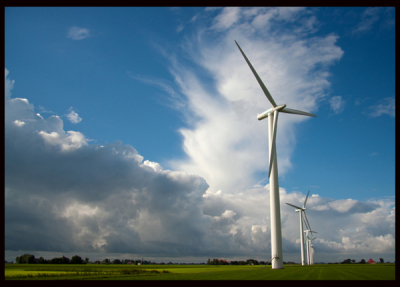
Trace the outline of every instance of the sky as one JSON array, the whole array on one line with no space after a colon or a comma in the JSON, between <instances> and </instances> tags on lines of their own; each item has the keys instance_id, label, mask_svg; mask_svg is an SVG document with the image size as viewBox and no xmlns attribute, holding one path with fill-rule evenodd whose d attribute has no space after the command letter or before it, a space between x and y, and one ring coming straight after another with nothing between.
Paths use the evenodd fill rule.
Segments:
<instances>
[{"instance_id":1,"label":"sky","mask_svg":"<svg viewBox=\"0 0 400 287\"><path fill-rule=\"evenodd\" d=\"M298 214L288 203L302 205L309 190L306 214L314 233L315 262L339 262L346 259L395 261L395 7L184 7L100 7L5 7L5 261L15 261L15 257L27 253L47 259L78 254L91 260L141 258L158 262L206 262L208 258L232 260L271 259L268 166L268 120L257 121L257 114L272 108L234 41L239 43L277 104L313 113L317 118L280 113L278 122L277 149L284 261L300 262L300 230Z\"/></svg>"}]
</instances>

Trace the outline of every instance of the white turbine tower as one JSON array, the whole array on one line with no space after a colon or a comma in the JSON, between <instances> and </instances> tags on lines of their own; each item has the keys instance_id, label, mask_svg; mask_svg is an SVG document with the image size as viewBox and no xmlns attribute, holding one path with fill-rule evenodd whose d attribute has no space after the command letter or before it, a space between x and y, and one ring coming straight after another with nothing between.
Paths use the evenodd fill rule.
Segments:
<instances>
[{"instance_id":1,"label":"white turbine tower","mask_svg":"<svg viewBox=\"0 0 400 287\"><path fill-rule=\"evenodd\" d=\"M291 204L289 203L285 203L295 208L296 208L295 212L299 212L300 220L300 231L301 249L301 261L302 265L305 265L304 247L304 243L303 224L303 212L305 213L306 208L305 208L309 193L309 190L308 193L306 197L304 202L303 207L299 207Z\"/></svg>"},{"instance_id":2,"label":"white turbine tower","mask_svg":"<svg viewBox=\"0 0 400 287\"><path fill-rule=\"evenodd\" d=\"M304 231L306 233L307 249L307 261L309 266L310 264L311 259L310 252L310 248L311 250L310 243L311 241L309 237L309 234L310 232L312 237L312 233L318 233L314 231L313 231L309 228L308 230Z\"/></svg>"},{"instance_id":3,"label":"white turbine tower","mask_svg":"<svg viewBox=\"0 0 400 287\"><path fill-rule=\"evenodd\" d=\"M310 262L311 260L311 265L315 264L314 263L314 256L315 252L314 247L312 244L312 241L318 238L316 236L315 238L311 238L310 240L311 254L311 258Z\"/></svg>"},{"instance_id":4,"label":"white turbine tower","mask_svg":"<svg viewBox=\"0 0 400 287\"><path fill-rule=\"evenodd\" d=\"M272 265L272 269L283 269L282 238L281 225L280 206L279 191L278 172L276 150L276 144L277 122L279 112L317 117L315 115L307 112L286 108L286 104L278 106L272 97L250 62L236 41L235 42L266 96L272 105L272 108L262 113L257 116L258 120L261 120L268 117L269 135L269 169L270 191L270 207L271 229L271 245Z\"/></svg>"}]
</instances>

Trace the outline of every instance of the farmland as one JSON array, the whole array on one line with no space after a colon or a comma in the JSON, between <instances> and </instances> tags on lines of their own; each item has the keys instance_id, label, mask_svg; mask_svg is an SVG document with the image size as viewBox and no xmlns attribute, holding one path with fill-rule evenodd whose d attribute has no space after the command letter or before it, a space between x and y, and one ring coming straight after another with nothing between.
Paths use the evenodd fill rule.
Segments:
<instances>
[{"instance_id":1,"label":"farmland","mask_svg":"<svg viewBox=\"0 0 400 287\"><path fill-rule=\"evenodd\" d=\"M69 265L55 264L5 264L5 279L8 280L395 280L395 264L386 264L317 264L309 266L291 265L285 265L284 269L272 270L270 266L255 266L209 265L118 265L112 264L108 265L86 264Z\"/></svg>"}]
</instances>

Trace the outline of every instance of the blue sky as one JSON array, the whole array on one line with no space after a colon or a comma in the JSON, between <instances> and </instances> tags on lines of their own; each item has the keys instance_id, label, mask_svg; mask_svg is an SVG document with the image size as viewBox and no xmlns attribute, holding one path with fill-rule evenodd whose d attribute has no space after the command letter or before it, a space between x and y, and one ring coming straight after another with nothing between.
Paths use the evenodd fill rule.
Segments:
<instances>
[{"instance_id":1,"label":"blue sky","mask_svg":"<svg viewBox=\"0 0 400 287\"><path fill-rule=\"evenodd\" d=\"M277 103L316 114L316 119L280 113L278 124L277 147L281 202L301 203L310 189L308 221L320 231L314 245L320 248L321 261L355 259L382 254L394 261L395 168L395 9L390 7L320 8L234 8L136 8L97 8L5 7L5 104L6 261L22 250L41 252L93 252L94 256L145 256L183 260L191 256L200 260L212 257L238 258L255 256L268 257L269 225L268 147L267 120L258 122L256 115L271 107L233 40L238 41ZM297 213L282 206L284 249L285 257L296 261L299 252ZM71 231L62 245L47 244L43 237L57 238L51 228L56 225ZM38 240L28 245L17 232L29 223L33 228L25 232ZM172 209L160 207L153 197L168 196ZM329 218L337 234L323 228ZM51 208L42 215L40 206L45 202ZM128 247L128 242L139 241L137 249ZM117 219L121 226L112 228L110 222ZM117 203L121 204L118 212L109 212ZM187 211L175 210L182 201ZM42 226L45 231L38 235L35 226ZM159 227L162 217L168 230ZM194 244L194 233L203 240ZM224 242L224 249L219 248L216 242ZM155 178L164 184L154 186ZM173 253L166 246L174 244ZM198 222L194 227L189 218ZM125 214L121 210L135 209Z\"/></svg>"}]
</instances>

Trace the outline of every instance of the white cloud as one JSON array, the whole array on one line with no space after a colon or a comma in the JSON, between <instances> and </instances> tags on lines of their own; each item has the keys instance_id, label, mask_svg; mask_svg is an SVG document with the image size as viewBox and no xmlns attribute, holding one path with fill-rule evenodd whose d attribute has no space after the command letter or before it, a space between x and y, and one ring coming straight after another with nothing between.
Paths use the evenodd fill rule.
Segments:
<instances>
[{"instance_id":1,"label":"white cloud","mask_svg":"<svg viewBox=\"0 0 400 287\"><path fill-rule=\"evenodd\" d=\"M375 22L377 22L379 18L379 16L381 9L380 7L368 7L370 8L366 8L361 17L361 21L358 24L353 30L353 33L360 33L365 32L371 30Z\"/></svg>"},{"instance_id":2,"label":"white cloud","mask_svg":"<svg viewBox=\"0 0 400 287\"><path fill-rule=\"evenodd\" d=\"M13 86L15 81L8 78L7 77L9 73L9 72L5 67L5 99L8 100L10 99L11 95L11 89L13 89Z\"/></svg>"},{"instance_id":3,"label":"white cloud","mask_svg":"<svg viewBox=\"0 0 400 287\"><path fill-rule=\"evenodd\" d=\"M24 121L16 120L15 119L14 124L20 127L24 125L26 123Z\"/></svg>"},{"instance_id":4,"label":"white cloud","mask_svg":"<svg viewBox=\"0 0 400 287\"><path fill-rule=\"evenodd\" d=\"M67 35L67 38L70 38L74 40L81 40L87 38L91 36L90 33L89 29L74 26L70 28Z\"/></svg>"},{"instance_id":5,"label":"white cloud","mask_svg":"<svg viewBox=\"0 0 400 287\"><path fill-rule=\"evenodd\" d=\"M255 17L267 10L238 8L237 14L228 15L227 9L212 24L220 23L218 42L211 45L201 41L183 46L195 63L207 70L215 81L215 90L205 87L197 74L171 57L171 71L177 84L178 90L170 82L149 80L167 92L191 118L187 120L187 128L180 130L188 160L174 160L175 171L166 170L158 163L143 159L132 146L115 143L102 146L90 145L84 135L77 131L64 131L61 117L53 116L46 119L37 115L33 105L26 99L10 97L14 81L5 76L5 250L41 250L71 252L96 252L137 255L144 254L148 257L173 257L196 256L204 258L238 257L265 260L270 252L269 185L261 184L255 174L267 170L268 154L266 147L268 142L266 121L258 122L255 114L269 108L269 104L233 41L237 39L277 102L299 110L317 111L319 101L327 97L325 90L329 85L327 68L344 53L336 44L337 35L303 38L289 29L269 37L254 37L252 33L259 32L264 28L252 24ZM311 226L319 233L314 245L320 256L346 251L362 254L381 251L395 254L395 199L362 201L348 199L334 200L320 195L310 196L307 202L307 217ZM290 157L296 142L295 125L308 118L283 114L279 117L278 148L279 173L284 174L291 166ZM292 207L282 204L281 211L284 257L299 261L299 217ZM280 202L303 204L306 194L299 191L289 192L280 187ZM282 23L298 23L282 12L276 15ZM273 18L264 24L274 27L277 18ZM240 23L239 14L247 17L245 23ZM300 26L306 25L306 18L301 18ZM190 48L194 46L198 47L199 55ZM17 122L25 122L22 128Z\"/></svg>"},{"instance_id":6,"label":"white cloud","mask_svg":"<svg viewBox=\"0 0 400 287\"><path fill-rule=\"evenodd\" d=\"M333 96L329 101L331 109L337 114L343 112L344 108L345 102L342 98L341 96Z\"/></svg>"},{"instance_id":7,"label":"white cloud","mask_svg":"<svg viewBox=\"0 0 400 287\"><path fill-rule=\"evenodd\" d=\"M188 160L175 160L170 163L176 169L181 169L205 178L213 191L221 190L234 193L254 185L256 172L267 172L268 148L267 121L257 122L256 115L270 107L269 103L235 44L235 38L243 49L277 103L285 103L292 108L314 112L318 107L317 102L326 96L325 89L329 87L327 66L341 58L343 51L335 45L338 36L330 35L323 37L309 37L305 39L289 29L282 32L253 40L253 31L265 31L260 27L251 24L259 15L264 15L271 10L259 9L246 14L247 21L243 23L237 20L235 25L225 25L225 32L218 31L218 42L210 42L201 38L207 34L200 30L195 40L183 46L186 53L215 80L214 90L204 86L199 76L175 59L171 63L171 72L179 86L181 95L185 97L183 102L187 112L188 128L179 129L184 139L183 147L189 158ZM281 176L292 167L290 158L295 145L295 124L310 118L281 114L278 124L279 128L277 135L279 171ZM280 11L274 12L269 20L268 25L276 25L276 17L283 23L292 21L289 16L299 12L303 9L292 9L285 14ZM248 10L237 7L236 16L244 14ZM219 20L228 12L224 10L215 19Z\"/></svg>"},{"instance_id":8,"label":"white cloud","mask_svg":"<svg viewBox=\"0 0 400 287\"><path fill-rule=\"evenodd\" d=\"M389 115L391 117L395 117L395 98L393 97L387 97L382 100L381 103L369 107L367 112L366 113L368 116L373 117L378 117L385 114Z\"/></svg>"},{"instance_id":9,"label":"white cloud","mask_svg":"<svg viewBox=\"0 0 400 287\"><path fill-rule=\"evenodd\" d=\"M349 199L345 200L339 200L332 202L331 202L328 204L332 209L337 210L337 211L342 213L347 212L359 201L356 200Z\"/></svg>"},{"instance_id":10,"label":"white cloud","mask_svg":"<svg viewBox=\"0 0 400 287\"><path fill-rule=\"evenodd\" d=\"M220 30L226 30L239 20L240 16L240 8L236 7L225 7L220 14L216 17L214 21L215 21L214 25L210 28Z\"/></svg>"},{"instance_id":11,"label":"white cloud","mask_svg":"<svg viewBox=\"0 0 400 287\"><path fill-rule=\"evenodd\" d=\"M163 170L163 169L160 164L156 163L157 162L152 162L148 160L145 160L143 163L143 165L151 167L154 171L159 172Z\"/></svg>"},{"instance_id":12,"label":"white cloud","mask_svg":"<svg viewBox=\"0 0 400 287\"><path fill-rule=\"evenodd\" d=\"M179 24L176 29L177 34L178 33L180 32L184 29L184 25L183 24Z\"/></svg>"},{"instance_id":13,"label":"white cloud","mask_svg":"<svg viewBox=\"0 0 400 287\"><path fill-rule=\"evenodd\" d=\"M82 133L74 131L67 131L68 135L64 136L62 136L56 132L47 133L44 131L39 131L38 134L49 144L55 146L60 146L61 150L64 151L69 151L80 148L84 145L87 145L87 140Z\"/></svg>"},{"instance_id":14,"label":"white cloud","mask_svg":"<svg viewBox=\"0 0 400 287\"><path fill-rule=\"evenodd\" d=\"M70 113L66 115L68 119L70 122L75 124L80 122L82 121L82 117L81 119L78 114L72 109L72 106L70 109Z\"/></svg>"}]
</instances>

